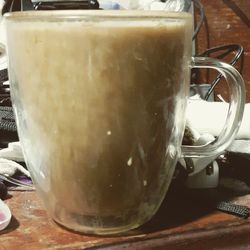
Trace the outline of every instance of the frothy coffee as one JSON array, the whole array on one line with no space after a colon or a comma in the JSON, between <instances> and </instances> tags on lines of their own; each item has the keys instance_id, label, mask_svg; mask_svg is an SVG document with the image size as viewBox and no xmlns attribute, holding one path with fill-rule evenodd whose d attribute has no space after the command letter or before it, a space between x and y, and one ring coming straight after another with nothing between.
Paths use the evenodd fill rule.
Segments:
<instances>
[{"instance_id":1,"label":"frothy coffee","mask_svg":"<svg viewBox=\"0 0 250 250\"><path fill-rule=\"evenodd\" d=\"M183 112L188 88L191 39L189 40L191 29L191 20L185 16L184 20L175 18L169 19L152 17L145 20L136 18L123 21L117 18L108 21L101 18L97 20L67 20L45 22L43 19L32 22L28 20L20 23L9 23L8 34L12 93L20 127L19 134L24 147L26 160L33 177L48 209L55 219L59 221L66 220L85 221L89 218L94 218L99 226L103 223L112 225L114 218L120 225L135 224L152 216L152 212L158 208L172 177L184 126Z\"/></svg>"}]
</instances>

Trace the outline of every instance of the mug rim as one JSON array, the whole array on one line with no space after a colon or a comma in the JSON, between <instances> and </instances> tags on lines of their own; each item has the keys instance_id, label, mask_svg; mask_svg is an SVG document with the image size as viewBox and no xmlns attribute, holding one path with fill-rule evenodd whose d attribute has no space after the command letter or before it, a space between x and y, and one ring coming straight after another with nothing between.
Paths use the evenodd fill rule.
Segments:
<instances>
[{"instance_id":1,"label":"mug rim","mask_svg":"<svg viewBox=\"0 0 250 250\"><path fill-rule=\"evenodd\" d=\"M95 19L122 19L120 20L127 19L137 20L154 19L161 19L163 18L175 20L187 20L192 18L191 14L187 12L179 12L161 11L139 10L79 10L49 10L37 11L34 10L30 11L24 11L8 12L3 15L6 20L31 20L29 19L36 20L53 20L57 19L76 20L88 18Z\"/></svg>"}]
</instances>

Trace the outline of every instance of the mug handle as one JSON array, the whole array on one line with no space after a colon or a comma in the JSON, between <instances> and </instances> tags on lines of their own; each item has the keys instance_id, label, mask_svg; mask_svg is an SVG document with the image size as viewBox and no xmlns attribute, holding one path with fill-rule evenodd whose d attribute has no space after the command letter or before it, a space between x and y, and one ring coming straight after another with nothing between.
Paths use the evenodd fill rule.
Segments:
<instances>
[{"instance_id":1,"label":"mug handle","mask_svg":"<svg viewBox=\"0 0 250 250\"><path fill-rule=\"evenodd\" d=\"M207 144L199 146L181 146L181 156L185 158L210 157L215 157L221 154L232 142L236 136L240 126L242 120L245 103L245 86L244 81L239 72L235 68L228 64L212 58L204 57L193 57L192 59L191 68L205 68L214 69L218 71L223 75L227 83L229 88L230 98L229 107L225 124L223 128L217 138Z\"/></svg>"}]
</instances>

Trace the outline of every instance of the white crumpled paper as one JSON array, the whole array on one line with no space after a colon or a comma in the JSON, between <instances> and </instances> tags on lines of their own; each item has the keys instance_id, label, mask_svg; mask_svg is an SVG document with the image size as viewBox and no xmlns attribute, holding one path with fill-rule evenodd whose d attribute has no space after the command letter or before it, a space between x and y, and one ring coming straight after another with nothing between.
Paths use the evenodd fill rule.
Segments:
<instances>
[{"instance_id":1,"label":"white crumpled paper","mask_svg":"<svg viewBox=\"0 0 250 250\"><path fill-rule=\"evenodd\" d=\"M20 172L28 177L30 177L30 174L27 169L20 164L16 162L24 162L24 159L20 142L13 142L8 144L8 148L3 148L5 149L0 150L0 174L2 175L9 176L13 176L17 171L21 171Z\"/></svg>"},{"instance_id":2,"label":"white crumpled paper","mask_svg":"<svg viewBox=\"0 0 250 250\"><path fill-rule=\"evenodd\" d=\"M195 96L190 98L187 109L187 119L191 127L198 131L201 134L208 133L214 136L218 136L224 126L228 112L229 104L226 102L210 102L202 100ZM240 128L237 134L236 139L250 139L250 104L245 104L245 107L243 117Z\"/></svg>"},{"instance_id":3,"label":"white crumpled paper","mask_svg":"<svg viewBox=\"0 0 250 250\"><path fill-rule=\"evenodd\" d=\"M190 128L195 132L195 136L198 143L201 137L205 137L204 143L209 142L209 136L213 137L217 137L220 133L222 129L225 125L228 112L229 104L225 102L210 102L202 100L198 95L190 98L187 109L187 123ZM192 159L193 163L194 171L188 176L187 186L193 188L207 188L216 187L218 183L219 179L219 170L216 161L216 157L201 157L196 159ZM248 159L250 159L250 104L245 104L245 108L241 125L235 139L232 143L226 150L227 152L231 152L239 154L243 156ZM205 168L212 162L214 170L212 175L207 175ZM179 162L184 166L186 165L182 158Z\"/></svg>"},{"instance_id":4,"label":"white crumpled paper","mask_svg":"<svg viewBox=\"0 0 250 250\"><path fill-rule=\"evenodd\" d=\"M163 2L159 0L99 0L100 6L101 8L106 9L129 9L148 10L158 10L177 11L183 11L185 6L185 0L166 0L166 2Z\"/></svg>"}]
</instances>

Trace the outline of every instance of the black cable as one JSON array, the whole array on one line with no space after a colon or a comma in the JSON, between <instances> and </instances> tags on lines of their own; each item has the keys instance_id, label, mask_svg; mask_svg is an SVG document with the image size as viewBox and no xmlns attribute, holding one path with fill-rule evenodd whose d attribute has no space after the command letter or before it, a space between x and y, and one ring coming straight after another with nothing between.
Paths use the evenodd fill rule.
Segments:
<instances>
[{"instance_id":1,"label":"black cable","mask_svg":"<svg viewBox=\"0 0 250 250\"><path fill-rule=\"evenodd\" d=\"M192 0L192 3L193 1L195 7L199 10L200 18L200 19L198 23L195 28L193 35L192 40L195 40L199 32L205 18L205 15L204 8L200 1L198 0Z\"/></svg>"},{"instance_id":2,"label":"black cable","mask_svg":"<svg viewBox=\"0 0 250 250\"><path fill-rule=\"evenodd\" d=\"M74 1L69 0L65 1L41 1L34 3L30 0L6 0L3 6L2 11L2 15L7 12L21 11L36 10L47 10L78 9L99 9L99 2L96 0L72 0Z\"/></svg>"},{"instance_id":3,"label":"black cable","mask_svg":"<svg viewBox=\"0 0 250 250\"><path fill-rule=\"evenodd\" d=\"M221 51L225 51L215 58L222 59L228 55L233 52L236 52L235 56L233 58L229 63L230 65L234 66L239 59L241 59L240 63L240 67L239 71L241 74L243 69L244 55L244 50L242 46L238 44L228 44L230 45L225 45L212 48L209 49L197 56L205 57L203 56L209 56L213 53ZM211 86L207 93L205 97L205 100L208 100L211 94L223 76L222 74L218 74L218 75L215 79L211 84Z\"/></svg>"}]
</instances>

